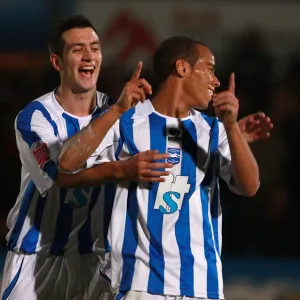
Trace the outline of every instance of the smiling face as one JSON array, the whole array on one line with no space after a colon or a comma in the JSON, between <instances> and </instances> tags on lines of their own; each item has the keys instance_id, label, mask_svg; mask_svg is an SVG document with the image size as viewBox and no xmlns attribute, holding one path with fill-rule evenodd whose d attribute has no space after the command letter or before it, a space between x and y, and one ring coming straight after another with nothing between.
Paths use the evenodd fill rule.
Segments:
<instances>
[{"instance_id":1,"label":"smiling face","mask_svg":"<svg viewBox=\"0 0 300 300\"><path fill-rule=\"evenodd\" d=\"M73 93L84 93L92 90L96 90L96 85L99 75L102 57L99 39L95 31L90 26L85 28L76 28L66 31L62 34L63 48L61 56L55 54L51 54L51 60L54 67L56 69L60 72L61 80L61 85L66 86L71 89Z\"/></svg>"},{"instance_id":2,"label":"smiling face","mask_svg":"<svg viewBox=\"0 0 300 300\"><path fill-rule=\"evenodd\" d=\"M184 77L184 81L183 88L189 99L192 99L190 105L192 107L202 109L207 109L208 105L212 98L215 88L219 86L220 83L214 72L215 72L215 59L212 53L206 46L198 45L197 49L199 56L199 58L196 62L193 67L188 65L187 69L188 69Z\"/></svg>"}]
</instances>

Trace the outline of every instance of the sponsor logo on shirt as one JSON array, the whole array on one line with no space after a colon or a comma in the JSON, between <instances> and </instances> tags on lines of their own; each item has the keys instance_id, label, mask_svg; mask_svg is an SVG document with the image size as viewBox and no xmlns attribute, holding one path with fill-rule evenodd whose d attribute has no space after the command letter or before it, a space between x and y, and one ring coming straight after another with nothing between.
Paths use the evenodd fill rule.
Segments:
<instances>
[{"instance_id":1,"label":"sponsor logo on shirt","mask_svg":"<svg viewBox=\"0 0 300 300\"><path fill-rule=\"evenodd\" d=\"M159 183L157 194L155 201L154 209L158 209L161 213L166 214L172 214L181 209L184 197L185 194L189 192L190 188L190 184L188 182L189 176L184 176L174 175L170 172L169 176L165 177L165 182Z\"/></svg>"},{"instance_id":2,"label":"sponsor logo on shirt","mask_svg":"<svg viewBox=\"0 0 300 300\"><path fill-rule=\"evenodd\" d=\"M171 141L180 142L182 139L182 134L180 130L181 129L179 129L175 127L167 127L166 130L166 134L169 141Z\"/></svg>"},{"instance_id":3,"label":"sponsor logo on shirt","mask_svg":"<svg viewBox=\"0 0 300 300\"><path fill-rule=\"evenodd\" d=\"M167 153L171 154L170 155L170 156L167 160L168 163L177 164L180 162L180 149L178 148L167 148Z\"/></svg>"},{"instance_id":4,"label":"sponsor logo on shirt","mask_svg":"<svg viewBox=\"0 0 300 300\"><path fill-rule=\"evenodd\" d=\"M36 159L38 163L40 168L43 169L44 165L50 160L49 148L48 150L47 144L40 140L32 144L31 149L35 158Z\"/></svg>"}]
</instances>

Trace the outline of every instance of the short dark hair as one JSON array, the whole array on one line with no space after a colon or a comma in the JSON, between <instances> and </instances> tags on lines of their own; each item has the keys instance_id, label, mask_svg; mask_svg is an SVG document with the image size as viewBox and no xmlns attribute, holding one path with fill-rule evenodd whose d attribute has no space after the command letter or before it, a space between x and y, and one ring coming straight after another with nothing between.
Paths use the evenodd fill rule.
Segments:
<instances>
[{"instance_id":1,"label":"short dark hair","mask_svg":"<svg viewBox=\"0 0 300 300\"><path fill-rule=\"evenodd\" d=\"M163 41L159 46L156 51L154 55L153 62L153 69L156 80L160 86L174 71L175 64L178 59L182 59L189 63L193 67L196 62L199 58L199 53L197 50L197 46L201 45L207 47L203 43L196 41L186 37L174 36Z\"/></svg>"},{"instance_id":2,"label":"short dark hair","mask_svg":"<svg viewBox=\"0 0 300 300\"><path fill-rule=\"evenodd\" d=\"M54 26L51 32L48 44L48 48L50 53L53 53L61 56L62 54L63 49L64 45L64 42L62 38L63 33L69 30L76 28L86 28L90 27L91 28L98 34L95 28L91 23L85 16L81 15L72 15L61 20Z\"/></svg>"}]
</instances>

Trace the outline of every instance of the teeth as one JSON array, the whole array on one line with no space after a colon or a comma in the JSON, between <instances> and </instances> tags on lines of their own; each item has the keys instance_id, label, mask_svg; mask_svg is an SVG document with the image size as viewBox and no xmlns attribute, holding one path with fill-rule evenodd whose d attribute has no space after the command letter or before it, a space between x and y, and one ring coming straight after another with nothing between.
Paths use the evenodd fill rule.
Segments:
<instances>
[{"instance_id":1,"label":"teeth","mask_svg":"<svg viewBox=\"0 0 300 300\"><path fill-rule=\"evenodd\" d=\"M94 70L94 66L88 66L80 68L80 70Z\"/></svg>"},{"instance_id":2,"label":"teeth","mask_svg":"<svg viewBox=\"0 0 300 300\"><path fill-rule=\"evenodd\" d=\"M212 97L213 95L213 91L211 90L209 90L209 93Z\"/></svg>"}]
</instances>

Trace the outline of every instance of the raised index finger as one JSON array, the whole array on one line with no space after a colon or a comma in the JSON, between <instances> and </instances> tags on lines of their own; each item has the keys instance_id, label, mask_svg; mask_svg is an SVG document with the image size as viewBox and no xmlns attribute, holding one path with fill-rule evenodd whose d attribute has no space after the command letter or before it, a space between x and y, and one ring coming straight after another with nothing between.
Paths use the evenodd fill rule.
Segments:
<instances>
[{"instance_id":1,"label":"raised index finger","mask_svg":"<svg viewBox=\"0 0 300 300\"><path fill-rule=\"evenodd\" d=\"M139 62L131 78L131 80L134 80L139 79L140 74L142 69L143 64L142 61L139 61Z\"/></svg>"},{"instance_id":2,"label":"raised index finger","mask_svg":"<svg viewBox=\"0 0 300 300\"><path fill-rule=\"evenodd\" d=\"M235 74L232 72L230 75L229 81L229 85L228 89L231 93L235 95Z\"/></svg>"}]
</instances>

